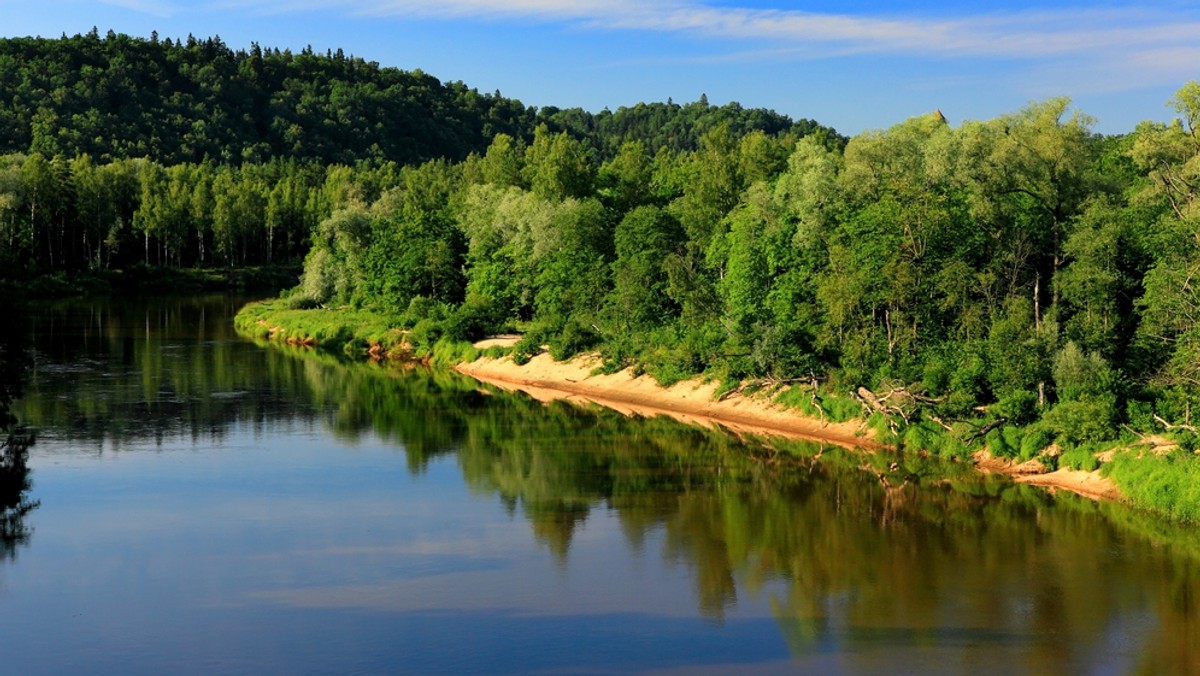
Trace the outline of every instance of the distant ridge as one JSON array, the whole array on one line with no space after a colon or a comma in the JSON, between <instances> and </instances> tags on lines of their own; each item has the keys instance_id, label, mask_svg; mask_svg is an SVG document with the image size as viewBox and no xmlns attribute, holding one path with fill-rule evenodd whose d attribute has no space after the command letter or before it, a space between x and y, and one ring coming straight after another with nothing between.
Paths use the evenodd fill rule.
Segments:
<instances>
[{"instance_id":1,"label":"distant ridge","mask_svg":"<svg viewBox=\"0 0 1200 676\"><path fill-rule=\"evenodd\" d=\"M837 133L810 120L797 121L769 110L744 108L738 103L710 106L705 98L693 104L652 103L593 114L580 109L536 108L497 93L485 94L460 82L444 82L419 70L405 71L347 55L340 49L318 54L309 47L298 53L253 45L234 51L218 37L180 40L136 37L93 29L89 34L57 39L31 38L0 39L0 153L35 151L47 156L87 154L100 160L144 156L165 164L206 161L230 164L286 158L329 164L379 160L410 164L437 158L460 161L472 152L482 153L500 132L529 142L540 123L589 142L602 159L613 155L625 139L639 140L654 151L663 146L676 151L695 149L705 131L725 123L736 137L756 130L769 134Z\"/></svg>"}]
</instances>

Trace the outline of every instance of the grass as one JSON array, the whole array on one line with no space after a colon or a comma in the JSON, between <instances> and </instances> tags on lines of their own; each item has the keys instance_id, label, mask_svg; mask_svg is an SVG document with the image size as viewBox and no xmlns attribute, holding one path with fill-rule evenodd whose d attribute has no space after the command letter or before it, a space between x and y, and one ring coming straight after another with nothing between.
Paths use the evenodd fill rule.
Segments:
<instances>
[{"instance_id":1,"label":"grass","mask_svg":"<svg viewBox=\"0 0 1200 676\"><path fill-rule=\"evenodd\" d=\"M484 353L497 356L508 352L503 348L490 348L485 352L476 349L470 342L454 340L443 337L420 324L411 332L397 327L398 320L373 311L349 308L328 309L320 308L295 308L283 298L247 304L235 317L235 328L243 335L256 339L312 346L328 352L339 352L351 357L377 356L424 361L428 363L447 366L475 360Z\"/></svg>"},{"instance_id":2,"label":"grass","mask_svg":"<svg viewBox=\"0 0 1200 676\"><path fill-rule=\"evenodd\" d=\"M405 349L405 332L395 328L387 318L377 313L347 308L334 311L326 309L297 309L290 307L285 300L278 299L247 304L235 317L235 327L239 333L250 337L297 344L312 345L325 350L350 354L365 353L375 346L387 354L398 354Z\"/></svg>"},{"instance_id":3,"label":"grass","mask_svg":"<svg viewBox=\"0 0 1200 676\"><path fill-rule=\"evenodd\" d=\"M1135 506L1161 514L1173 520L1188 523L1200 523L1200 455L1177 446L1174 450L1160 454L1144 449L1129 449L1116 453L1111 461L1103 466L1102 473L1109 477L1129 500Z\"/></svg>"}]
</instances>

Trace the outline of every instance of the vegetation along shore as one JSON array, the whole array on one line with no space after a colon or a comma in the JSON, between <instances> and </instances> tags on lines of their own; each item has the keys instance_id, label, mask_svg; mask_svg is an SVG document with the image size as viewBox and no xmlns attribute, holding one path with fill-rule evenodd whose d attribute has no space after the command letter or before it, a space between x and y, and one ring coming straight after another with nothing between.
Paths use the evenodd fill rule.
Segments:
<instances>
[{"instance_id":1,"label":"vegetation along shore","mask_svg":"<svg viewBox=\"0 0 1200 676\"><path fill-rule=\"evenodd\" d=\"M1050 474L1030 481L1087 484L1088 493L1115 496L1110 480L1130 502L1184 521L1200 517L1196 431L1191 419L1200 367L1199 295L1190 281L1200 249L1188 185L1189 160L1200 151L1190 132L1200 112L1200 85L1188 84L1174 101L1183 118L1170 125L1146 123L1128 135L1110 138L1089 132L1089 119L1062 99L1042 102L1000 119L952 125L935 113L845 141L828 134L735 134L724 124L709 131L694 152L653 152L633 140L607 161L579 138L541 128L528 146L502 135L483 153L458 164L431 163L408 169L403 184L369 203L341 209L318 226L300 286L268 309L249 313L245 330L384 353L399 351L453 364L473 358L470 342L495 332L517 331L524 336L509 349L518 365L546 350L557 360L595 353L598 373L647 374L664 387L696 377L716 382L713 396L767 389L811 418L858 422L878 444L979 462L1009 472L1072 470L1103 475Z\"/></svg>"},{"instance_id":2,"label":"vegetation along shore","mask_svg":"<svg viewBox=\"0 0 1200 676\"><path fill-rule=\"evenodd\" d=\"M1200 83L1187 83L1174 97L1175 122L1142 124L1124 135L1101 135L1066 99L1050 99L988 121L952 121L935 112L848 139L822 124L735 105L649 103L602 113L526 106L518 101L330 52L230 49L218 39L149 40L94 33L69 38L0 40L0 60L13 74L0 82L0 271L19 289L35 278L156 266L179 268L304 264L298 285L273 303L245 310L242 330L361 353L406 354L457 365L477 355L472 343L492 333L520 333L509 358L522 365L546 349L555 360L596 354L598 372L647 375L665 388L695 378L713 383L713 398L765 391L812 417L862 426L875 443L966 460L985 448L993 459L1104 474L1130 502L1179 520L1200 520L1200 441L1192 411L1200 404L1200 142Z\"/></svg>"}]
</instances>

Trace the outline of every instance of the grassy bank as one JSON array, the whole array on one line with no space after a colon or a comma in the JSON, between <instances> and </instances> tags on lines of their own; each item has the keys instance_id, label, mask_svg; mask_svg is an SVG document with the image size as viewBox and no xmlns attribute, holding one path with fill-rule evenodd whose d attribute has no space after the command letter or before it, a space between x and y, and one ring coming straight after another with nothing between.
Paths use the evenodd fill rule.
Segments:
<instances>
[{"instance_id":1,"label":"grassy bank","mask_svg":"<svg viewBox=\"0 0 1200 676\"><path fill-rule=\"evenodd\" d=\"M1130 504L1180 522L1200 522L1200 460L1191 443L1163 436L1149 442L1131 434L1104 446L1079 445L1063 450L1055 441L1054 432L1041 423L1023 425L1005 424L999 412L985 413L975 419L947 423L932 415L922 415L915 409L906 409L904 416L888 415L888 410L872 410L868 394L840 393L814 383L745 382L720 384L713 396L720 398L735 392L765 397L808 418L837 423L857 420L863 432L886 446L921 456L934 456L969 463L976 452L983 450L1001 461L1004 472L1011 474L1047 472L1062 468L1099 473L1113 482ZM398 329L408 318L349 308L332 309L296 307L285 298L247 305L234 320L241 334L264 340L309 346L354 358L405 359L449 366L473 361L482 356L503 356L512 348L490 348L484 352L450 334L454 327L446 321L421 320L411 329Z\"/></svg>"},{"instance_id":2,"label":"grassy bank","mask_svg":"<svg viewBox=\"0 0 1200 676\"><path fill-rule=\"evenodd\" d=\"M492 348L486 351L477 350L469 341L453 339L437 326L418 326L414 329L402 329L403 319L361 309L343 308L333 311L322 308L293 307L286 298L249 303L235 316L235 326L239 333L257 339L311 347L356 358L411 360L448 366L474 360L483 355L499 356L507 352L502 348Z\"/></svg>"}]
</instances>

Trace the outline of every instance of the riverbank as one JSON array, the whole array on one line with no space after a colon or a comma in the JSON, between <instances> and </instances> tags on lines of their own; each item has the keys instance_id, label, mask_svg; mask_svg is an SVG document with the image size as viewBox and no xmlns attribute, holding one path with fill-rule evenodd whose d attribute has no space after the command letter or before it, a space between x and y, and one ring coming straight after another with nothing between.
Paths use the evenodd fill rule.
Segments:
<instances>
[{"instance_id":1,"label":"riverbank","mask_svg":"<svg viewBox=\"0 0 1200 676\"><path fill-rule=\"evenodd\" d=\"M469 344L436 344L422 348L409 342L410 335L396 329L382 317L368 311L344 309L336 311L292 308L283 300L249 304L234 321L241 333L255 338L310 346L355 357L416 360L440 363L495 386L523 391L542 401L561 399L591 402L632 415L665 415L693 424L724 427L736 432L809 439L842 446L878 450L893 447L879 441L863 419L857 417L847 422L831 422L819 409L808 411L782 405L780 392L748 394L735 391L719 397L716 381L689 380L664 388L648 375L636 375L631 368L612 374L597 373L598 357L585 355L560 363L542 352L521 365L505 355L519 339L518 335ZM993 456L985 449L966 456L980 472L1006 475L1015 481L1075 493L1092 499L1130 502L1183 521L1191 515L1137 494L1122 490L1108 472L1053 468L1056 453L1053 448L1027 463ZM1136 467L1157 466L1154 453L1123 452L1123 457L1137 454ZM1178 483L1178 475L1166 479Z\"/></svg>"},{"instance_id":2,"label":"riverbank","mask_svg":"<svg viewBox=\"0 0 1200 676\"><path fill-rule=\"evenodd\" d=\"M597 357L589 355L562 362L555 361L549 354L541 353L520 366L508 357L483 357L455 366L457 371L502 388L522 391L541 401L564 400L591 402L631 415L645 416L666 415L690 424L725 427L738 432L759 433L820 441L845 447L882 448L879 444L865 436L859 423L835 423L805 416L772 403L768 399L737 394L724 398L716 397L718 384L714 381L687 380L664 388L647 375L635 376L630 368L611 374L593 374L600 362Z\"/></svg>"},{"instance_id":3,"label":"riverbank","mask_svg":"<svg viewBox=\"0 0 1200 676\"><path fill-rule=\"evenodd\" d=\"M595 373L599 359L586 355L560 363L544 352L519 365L508 357L483 357L457 365L456 370L498 387L522 391L541 401L563 400L595 403L631 415L651 416L666 415L690 424L727 427L733 431L809 439L851 448L878 450L886 447L872 439L861 422L829 422L777 404L765 397L736 394L721 399L716 396L718 383L690 380L664 388L647 375L635 375L631 369L609 374ZM973 464L981 472L1007 475L1015 481L1054 490L1064 490L1097 500L1123 500L1124 496L1113 481L1096 470L1086 471L1063 468L1047 473L1038 460L1020 463L992 456L985 449L972 455ZM504 346L504 341L476 342L476 348Z\"/></svg>"}]
</instances>

